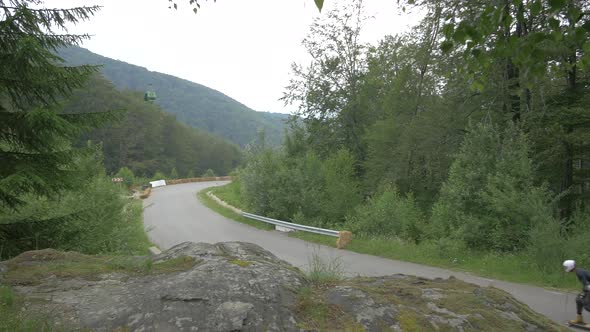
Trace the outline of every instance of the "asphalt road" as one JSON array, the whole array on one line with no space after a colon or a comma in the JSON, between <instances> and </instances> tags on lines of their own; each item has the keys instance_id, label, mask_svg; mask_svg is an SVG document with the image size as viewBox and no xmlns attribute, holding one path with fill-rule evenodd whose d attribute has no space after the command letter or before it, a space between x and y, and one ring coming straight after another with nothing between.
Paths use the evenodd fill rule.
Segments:
<instances>
[{"instance_id":1,"label":"asphalt road","mask_svg":"<svg viewBox=\"0 0 590 332\"><path fill-rule=\"evenodd\" d=\"M411 263L387 259L309 243L298 239L292 238L281 232L260 230L228 219L218 214L201 204L195 194L203 188L226 184L228 182L214 182L192 183L155 188L150 198L144 200L144 223L151 240L163 250L186 241L212 243L230 241L241 241L255 243L270 251L278 257L298 267L305 269L311 256L316 253L327 259L340 259L347 275L378 276L401 273L429 278L453 276L464 281L484 286L493 286L511 293L514 297L530 306L534 310L560 323L575 318L575 293L567 294L530 286L478 277L463 273Z\"/></svg>"}]
</instances>

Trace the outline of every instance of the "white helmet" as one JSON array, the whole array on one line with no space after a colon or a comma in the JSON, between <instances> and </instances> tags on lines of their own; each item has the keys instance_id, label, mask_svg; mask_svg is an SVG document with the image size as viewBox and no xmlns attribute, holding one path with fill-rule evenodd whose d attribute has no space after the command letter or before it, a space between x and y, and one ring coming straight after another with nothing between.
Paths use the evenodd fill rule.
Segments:
<instances>
[{"instance_id":1,"label":"white helmet","mask_svg":"<svg viewBox=\"0 0 590 332\"><path fill-rule=\"evenodd\" d=\"M573 260L565 260L563 263L563 265L565 272L571 272L575 267L575 261Z\"/></svg>"}]
</instances>

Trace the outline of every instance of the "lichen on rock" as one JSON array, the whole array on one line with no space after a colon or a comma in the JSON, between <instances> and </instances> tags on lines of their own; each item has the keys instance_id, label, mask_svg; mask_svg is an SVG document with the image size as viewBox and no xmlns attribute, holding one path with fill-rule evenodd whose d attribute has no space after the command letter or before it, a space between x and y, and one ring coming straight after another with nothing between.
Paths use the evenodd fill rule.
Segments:
<instances>
[{"instance_id":1,"label":"lichen on rock","mask_svg":"<svg viewBox=\"0 0 590 332\"><path fill-rule=\"evenodd\" d=\"M211 244L185 242L153 257L136 257L118 258L67 253L50 250L27 252L9 261L0 262L0 284L9 284L24 301L23 310L50 313L64 326L101 331L307 331L334 330L367 331L420 331L432 330L469 331L474 330L497 331L541 331L562 330L559 326L538 315L506 293L493 288L483 288L451 278L431 280L403 275L369 278L344 279L331 284L315 284L302 272L257 245L238 242Z\"/></svg>"}]
</instances>

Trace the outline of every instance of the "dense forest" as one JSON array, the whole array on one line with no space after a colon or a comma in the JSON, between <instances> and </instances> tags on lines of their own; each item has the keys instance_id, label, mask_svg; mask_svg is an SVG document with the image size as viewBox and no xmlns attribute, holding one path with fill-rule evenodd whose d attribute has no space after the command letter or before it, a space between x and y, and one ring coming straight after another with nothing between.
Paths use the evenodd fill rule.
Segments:
<instances>
[{"instance_id":1,"label":"dense forest","mask_svg":"<svg viewBox=\"0 0 590 332\"><path fill-rule=\"evenodd\" d=\"M284 100L300 107L283 146L274 150L261 144L249 151L246 166L239 172L239 190L249 209L256 213L300 223L352 231L356 237L383 238L414 244L426 243L437 252L483 252L524 255L529 263L542 270L555 271L565 257L574 257L585 264L590 264L587 241L590 231L590 105L588 79L590 59L590 1L542 1L538 0L493 2L437 1L399 1L406 11L419 10L427 14L409 33L384 37L379 43L367 45L359 41L365 19L361 0L325 13L313 23L303 44L313 61L307 65L294 64L292 79L285 92Z\"/></svg>"},{"instance_id":2,"label":"dense forest","mask_svg":"<svg viewBox=\"0 0 590 332\"><path fill-rule=\"evenodd\" d=\"M130 91L119 92L112 83L97 75L92 78L84 88L76 91L63 110L67 113L75 113L80 112L97 113L113 110L120 110L119 119L114 123L84 134L81 138L81 145L89 141L102 144L104 156L104 164L107 172L113 174L123 167L127 167L137 176L149 178L158 171L168 176L175 170L175 177L200 176L210 168L215 174L226 175L239 164L241 151L238 146L216 136L188 126L178 122L173 115L161 111L159 106L145 101L143 93Z\"/></svg>"},{"instance_id":3,"label":"dense forest","mask_svg":"<svg viewBox=\"0 0 590 332\"><path fill-rule=\"evenodd\" d=\"M161 106L163 110L176 116L179 121L189 125L223 137L243 147L255 140L260 130L264 130L268 144L278 145L282 142L287 115L278 113L257 112L221 93L205 86L169 75L149 71L144 68L98 55L79 47L67 47L59 50L59 54L69 65L101 65L101 73L119 89L137 91L154 90L158 97L155 103Z\"/></svg>"},{"instance_id":4,"label":"dense forest","mask_svg":"<svg viewBox=\"0 0 590 332\"><path fill-rule=\"evenodd\" d=\"M219 137L179 123L173 115L163 112L160 107L144 100L142 91L119 91L99 74L100 67L86 64L69 66L57 54L58 50L81 43L88 35L62 34L70 25L90 19L101 8L97 6L64 9L30 8L30 4L39 5L36 1L0 1L0 88L0 259L12 257L26 250L48 248L71 250L92 254L144 254L150 244L142 223L142 202L131 198L130 185L143 184L150 178L174 178L228 173L239 163L241 152L237 146ZM111 179L114 174L125 178L126 183L114 184ZM135 180L133 172L142 179Z\"/></svg>"}]
</instances>

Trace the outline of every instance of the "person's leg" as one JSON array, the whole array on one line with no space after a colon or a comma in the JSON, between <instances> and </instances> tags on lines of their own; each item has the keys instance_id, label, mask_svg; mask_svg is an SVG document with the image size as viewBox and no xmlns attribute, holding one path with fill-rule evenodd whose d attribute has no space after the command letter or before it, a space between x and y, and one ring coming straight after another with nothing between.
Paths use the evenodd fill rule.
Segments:
<instances>
[{"instance_id":1,"label":"person's leg","mask_svg":"<svg viewBox=\"0 0 590 332\"><path fill-rule=\"evenodd\" d=\"M585 305L586 297L587 299L587 294L585 293L580 293L576 298L577 316L575 320L570 321L570 323L579 324L583 324L584 322L582 314L582 311Z\"/></svg>"},{"instance_id":2,"label":"person's leg","mask_svg":"<svg viewBox=\"0 0 590 332\"><path fill-rule=\"evenodd\" d=\"M585 296L582 299L582 305L585 310L590 311L590 292L585 292Z\"/></svg>"}]
</instances>

